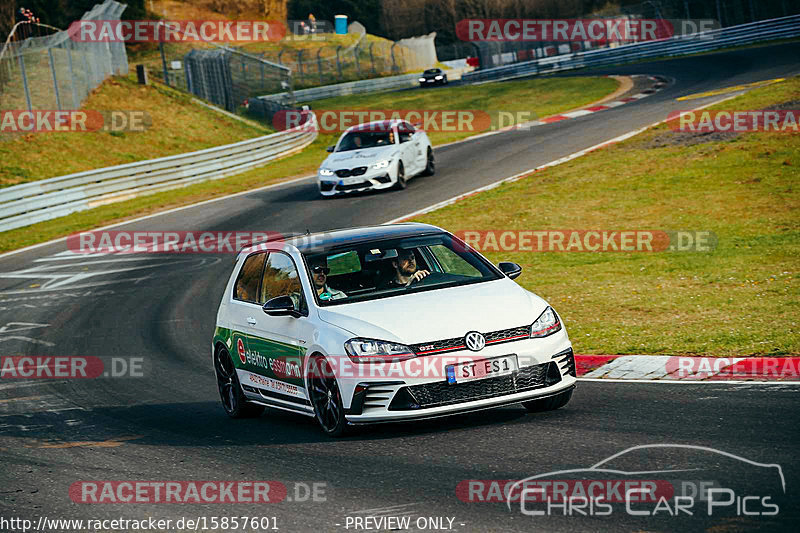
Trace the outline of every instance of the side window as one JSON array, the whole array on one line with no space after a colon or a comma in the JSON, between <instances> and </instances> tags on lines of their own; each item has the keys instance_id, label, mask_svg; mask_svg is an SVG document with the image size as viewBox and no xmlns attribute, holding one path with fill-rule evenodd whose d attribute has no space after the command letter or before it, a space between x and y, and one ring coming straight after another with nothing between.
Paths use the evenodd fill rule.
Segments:
<instances>
[{"instance_id":1,"label":"side window","mask_svg":"<svg viewBox=\"0 0 800 533\"><path fill-rule=\"evenodd\" d=\"M287 295L293 299L298 310L305 310L305 303L297 270L293 261L288 255L280 252L273 252L269 254L264 271L258 303L263 304L275 297Z\"/></svg>"},{"instance_id":2,"label":"side window","mask_svg":"<svg viewBox=\"0 0 800 533\"><path fill-rule=\"evenodd\" d=\"M414 131L413 126L407 123L402 123L398 125L398 131L399 139L400 143L404 143L412 140L413 133Z\"/></svg>"},{"instance_id":3,"label":"side window","mask_svg":"<svg viewBox=\"0 0 800 533\"><path fill-rule=\"evenodd\" d=\"M257 302L257 295L266 254L266 253L253 254L246 258L238 275L234 289L234 299L255 303Z\"/></svg>"},{"instance_id":4,"label":"side window","mask_svg":"<svg viewBox=\"0 0 800 533\"><path fill-rule=\"evenodd\" d=\"M471 265L452 250L445 246L437 244L429 247L430 251L434 254L441 265L445 273L454 274L472 277L482 277L481 272Z\"/></svg>"}]
</instances>

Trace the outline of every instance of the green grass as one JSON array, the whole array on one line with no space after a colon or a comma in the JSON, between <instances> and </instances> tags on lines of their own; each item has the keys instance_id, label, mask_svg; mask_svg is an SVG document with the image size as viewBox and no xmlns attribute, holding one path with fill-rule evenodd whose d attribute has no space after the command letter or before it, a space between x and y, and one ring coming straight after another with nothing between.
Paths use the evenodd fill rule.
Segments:
<instances>
[{"instance_id":1,"label":"green grass","mask_svg":"<svg viewBox=\"0 0 800 533\"><path fill-rule=\"evenodd\" d=\"M800 133L748 133L723 141L687 143L687 138L663 125L627 141L480 194L416 219L454 231L504 229L706 230L715 233L719 244L712 252L603 253L529 252L486 252L491 261L515 261L525 268L519 284L547 299L563 316L577 353L614 354L698 354L724 356L800 354L800 291L797 284L800 261L800 187ZM800 77L756 90L717 106L726 109L756 109L800 99Z\"/></svg>"},{"instance_id":2,"label":"green grass","mask_svg":"<svg viewBox=\"0 0 800 533\"><path fill-rule=\"evenodd\" d=\"M88 170L177 154L231 143L274 132L270 127L253 125L231 118L193 102L191 96L158 84L139 86L131 79L122 76L108 79L92 93L81 109L92 110L131 110L144 111L151 119L151 125L143 132L68 132L34 133L23 135L0 137L0 187L4 187Z\"/></svg>"},{"instance_id":3,"label":"green grass","mask_svg":"<svg viewBox=\"0 0 800 533\"><path fill-rule=\"evenodd\" d=\"M548 116L586 105L601 99L616 90L619 84L615 79L603 77L570 77L565 78L530 79L519 81L471 86L462 86L425 89L337 97L310 102L312 109L321 111L334 109L355 110L475 110L487 112L492 121L491 126L496 128L500 111L511 113L528 112L528 120ZM434 145L463 139L482 131L427 131ZM511 120L502 125L512 125ZM474 120L476 125L482 121Z\"/></svg>"}]
</instances>

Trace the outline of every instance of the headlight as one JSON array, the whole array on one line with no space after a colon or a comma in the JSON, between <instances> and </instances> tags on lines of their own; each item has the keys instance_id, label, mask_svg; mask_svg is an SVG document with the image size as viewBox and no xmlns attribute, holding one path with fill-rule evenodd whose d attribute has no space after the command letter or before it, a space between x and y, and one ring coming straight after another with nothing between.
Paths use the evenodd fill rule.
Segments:
<instances>
[{"instance_id":1,"label":"headlight","mask_svg":"<svg viewBox=\"0 0 800 533\"><path fill-rule=\"evenodd\" d=\"M439 75L434 78L437 80L442 80L443 78L443 76Z\"/></svg>"},{"instance_id":2,"label":"headlight","mask_svg":"<svg viewBox=\"0 0 800 533\"><path fill-rule=\"evenodd\" d=\"M347 341L344 345L346 351L351 360L357 363L384 362L397 361L416 357L411 348L405 345L379 340L359 338L355 338Z\"/></svg>"},{"instance_id":3,"label":"headlight","mask_svg":"<svg viewBox=\"0 0 800 533\"><path fill-rule=\"evenodd\" d=\"M530 338L540 338L548 336L561 330L562 326L559 317L552 308L548 306L531 326Z\"/></svg>"},{"instance_id":4,"label":"headlight","mask_svg":"<svg viewBox=\"0 0 800 533\"><path fill-rule=\"evenodd\" d=\"M331 176L335 173L331 170L327 169L325 169L324 168L319 170L319 175L324 176Z\"/></svg>"},{"instance_id":5,"label":"headlight","mask_svg":"<svg viewBox=\"0 0 800 533\"><path fill-rule=\"evenodd\" d=\"M372 168L377 170L378 169L386 168L390 165L391 161L389 160L382 160L372 165Z\"/></svg>"},{"instance_id":6,"label":"headlight","mask_svg":"<svg viewBox=\"0 0 800 533\"><path fill-rule=\"evenodd\" d=\"M419 82L424 82L427 80L424 77L423 78L419 78Z\"/></svg>"}]
</instances>

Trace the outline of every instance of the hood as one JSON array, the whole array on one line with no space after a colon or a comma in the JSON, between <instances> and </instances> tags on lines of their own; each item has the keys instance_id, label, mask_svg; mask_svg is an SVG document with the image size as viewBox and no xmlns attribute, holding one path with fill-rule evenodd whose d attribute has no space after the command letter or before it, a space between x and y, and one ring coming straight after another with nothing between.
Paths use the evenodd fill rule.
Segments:
<instances>
[{"instance_id":1,"label":"hood","mask_svg":"<svg viewBox=\"0 0 800 533\"><path fill-rule=\"evenodd\" d=\"M391 159L399 149L396 145L383 146L342 152L336 152L327 157L321 166L335 170L339 168L365 166L384 159Z\"/></svg>"},{"instance_id":2,"label":"hood","mask_svg":"<svg viewBox=\"0 0 800 533\"><path fill-rule=\"evenodd\" d=\"M319 315L322 320L349 331L355 336L385 340L407 344L414 344L463 336L469 331L490 332L533 323L548 305L543 299L525 290L510 279L506 279L410 294L369 301L338 305L319 309Z\"/></svg>"}]
</instances>

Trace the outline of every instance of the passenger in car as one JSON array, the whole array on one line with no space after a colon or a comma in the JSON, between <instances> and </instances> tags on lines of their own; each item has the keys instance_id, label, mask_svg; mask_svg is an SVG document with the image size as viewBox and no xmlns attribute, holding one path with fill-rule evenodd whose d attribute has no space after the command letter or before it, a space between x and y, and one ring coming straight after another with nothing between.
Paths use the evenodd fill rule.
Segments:
<instances>
[{"instance_id":1,"label":"passenger in car","mask_svg":"<svg viewBox=\"0 0 800 533\"><path fill-rule=\"evenodd\" d=\"M348 297L345 293L329 286L327 280L330 269L327 265L327 260L325 256L322 256L309 265L311 271L315 289L320 300L326 301L340 299Z\"/></svg>"}]
</instances>

